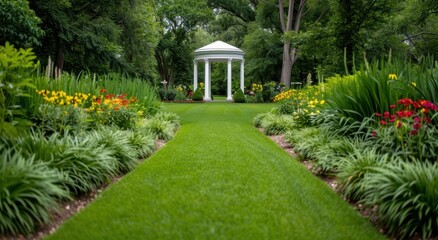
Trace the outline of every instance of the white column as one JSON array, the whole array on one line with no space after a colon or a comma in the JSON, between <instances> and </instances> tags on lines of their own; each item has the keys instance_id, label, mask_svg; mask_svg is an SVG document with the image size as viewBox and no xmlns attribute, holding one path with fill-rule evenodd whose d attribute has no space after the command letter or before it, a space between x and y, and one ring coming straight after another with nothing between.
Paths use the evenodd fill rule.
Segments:
<instances>
[{"instance_id":1,"label":"white column","mask_svg":"<svg viewBox=\"0 0 438 240\"><path fill-rule=\"evenodd\" d=\"M227 78L227 101L233 101L233 99L231 94L232 78L232 60L230 57L228 60Z\"/></svg>"},{"instance_id":2,"label":"white column","mask_svg":"<svg viewBox=\"0 0 438 240\"><path fill-rule=\"evenodd\" d=\"M240 71L241 69L240 74L240 87L243 93L244 91L244 59L242 59L241 62Z\"/></svg>"},{"instance_id":3,"label":"white column","mask_svg":"<svg viewBox=\"0 0 438 240\"><path fill-rule=\"evenodd\" d=\"M194 75L194 90L195 92L198 87L198 75L197 62L196 60L192 61L194 62L194 73L193 71Z\"/></svg>"},{"instance_id":4,"label":"white column","mask_svg":"<svg viewBox=\"0 0 438 240\"><path fill-rule=\"evenodd\" d=\"M208 59L205 59L205 86L204 84L205 89L204 100L207 101L211 101L210 92L210 64Z\"/></svg>"}]
</instances>

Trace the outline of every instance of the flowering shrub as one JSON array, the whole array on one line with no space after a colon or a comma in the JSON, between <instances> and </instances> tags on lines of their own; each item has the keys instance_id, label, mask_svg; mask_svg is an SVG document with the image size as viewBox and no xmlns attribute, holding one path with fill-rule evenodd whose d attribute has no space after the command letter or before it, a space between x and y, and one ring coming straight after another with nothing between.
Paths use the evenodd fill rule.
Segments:
<instances>
[{"instance_id":1,"label":"flowering shrub","mask_svg":"<svg viewBox=\"0 0 438 240\"><path fill-rule=\"evenodd\" d=\"M263 86L261 84L253 83L251 86L252 91L255 93L261 93L263 90Z\"/></svg>"},{"instance_id":2,"label":"flowering shrub","mask_svg":"<svg viewBox=\"0 0 438 240\"><path fill-rule=\"evenodd\" d=\"M385 139L388 135L393 140L396 148L400 148L411 155L420 159L427 159L435 157L435 150L438 146L435 143L438 132L433 122L433 117L438 110L438 106L427 100L422 100L414 101L409 98L405 98L398 100L397 104L390 105L390 111L375 114L374 119L377 120L379 127L371 132L372 137L379 139L380 138Z\"/></svg>"}]
</instances>

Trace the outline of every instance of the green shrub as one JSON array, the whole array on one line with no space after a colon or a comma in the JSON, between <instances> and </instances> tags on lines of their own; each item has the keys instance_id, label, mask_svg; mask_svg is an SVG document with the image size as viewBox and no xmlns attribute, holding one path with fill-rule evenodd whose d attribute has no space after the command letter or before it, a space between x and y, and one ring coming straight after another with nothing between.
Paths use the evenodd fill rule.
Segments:
<instances>
[{"instance_id":1,"label":"green shrub","mask_svg":"<svg viewBox=\"0 0 438 240\"><path fill-rule=\"evenodd\" d=\"M375 173L369 174L365 180L366 187L365 194L364 203L370 206L378 205L379 220L385 224L388 228L389 232L403 239L414 236L417 232L423 239L435 236L438 232L438 167L436 163L422 162L415 161L411 162L396 161L381 167L375 169Z\"/></svg>"},{"instance_id":2,"label":"green shrub","mask_svg":"<svg viewBox=\"0 0 438 240\"><path fill-rule=\"evenodd\" d=\"M166 93L166 100L169 101L174 101L177 95L177 90L173 89L168 89Z\"/></svg>"},{"instance_id":3,"label":"green shrub","mask_svg":"<svg viewBox=\"0 0 438 240\"><path fill-rule=\"evenodd\" d=\"M197 88L193 94L192 96L192 100L195 101L203 101L204 98L202 92L200 88Z\"/></svg>"},{"instance_id":4,"label":"green shrub","mask_svg":"<svg viewBox=\"0 0 438 240\"><path fill-rule=\"evenodd\" d=\"M57 171L48 167L46 163L35 161L33 156L29 157L23 157L19 151L3 151L1 155L0 168L0 234L27 234L33 231L37 225L49 222L49 211L56 206L56 199L68 198L68 192L62 189L61 185L65 178Z\"/></svg>"},{"instance_id":5,"label":"green shrub","mask_svg":"<svg viewBox=\"0 0 438 240\"><path fill-rule=\"evenodd\" d=\"M35 120L38 125L38 128L45 131L49 133L57 132L62 134L65 132L76 132L84 130L88 127L87 114L83 108L76 108L72 106L55 106L47 104L42 104L39 108L39 112Z\"/></svg>"},{"instance_id":6,"label":"green shrub","mask_svg":"<svg viewBox=\"0 0 438 240\"><path fill-rule=\"evenodd\" d=\"M108 122L112 125L114 125L121 129L125 129L124 130L133 128L135 124L135 119L137 115L130 109L125 108L121 108L119 109L112 109L109 111Z\"/></svg>"},{"instance_id":7,"label":"green shrub","mask_svg":"<svg viewBox=\"0 0 438 240\"><path fill-rule=\"evenodd\" d=\"M180 91L176 91L176 93L175 100L178 101L183 101L187 100L187 97L185 93Z\"/></svg>"},{"instance_id":8,"label":"green shrub","mask_svg":"<svg viewBox=\"0 0 438 240\"><path fill-rule=\"evenodd\" d=\"M19 135L19 133L24 132L29 129L30 123L27 119L22 105L21 104L24 98L28 97L27 94L30 88L34 91L35 88L32 83L32 72L36 70L39 64L34 62L36 55L29 49L26 50L22 49L18 50L8 43L4 46L0 46L0 127L0 136L6 135L15 137Z\"/></svg>"},{"instance_id":9,"label":"green shrub","mask_svg":"<svg viewBox=\"0 0 438 240\"><path fill-rule=\"evenodd\" d=\"M233 96L233 98L234 102L239 103L245 103L246 101L245 96L242 90L241 89L237 89Z\"/></svg>"}]
</instances>

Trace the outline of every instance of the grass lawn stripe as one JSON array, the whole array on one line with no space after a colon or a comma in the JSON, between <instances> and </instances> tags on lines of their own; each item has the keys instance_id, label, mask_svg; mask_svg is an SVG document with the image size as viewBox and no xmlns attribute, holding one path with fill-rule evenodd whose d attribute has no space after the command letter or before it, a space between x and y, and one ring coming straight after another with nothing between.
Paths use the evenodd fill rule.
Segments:
<instances>
[{"instance_id":1,"label":"grass lawn stripe","mask_svg":"<svg viewBox=\"0 0 438 240\"><path fill-rule=\"evenodd\" d=\"M202 104L165 104L168 110L180 114L183 124L173 140L120 181L108 188L95 202L68 221L48 239L384 239L367 220L361 217L322 181L315 177L268 138L251 126L251 121L255 114L268 111L273 105L216 103Z\"/></svg>"}]
</instances>

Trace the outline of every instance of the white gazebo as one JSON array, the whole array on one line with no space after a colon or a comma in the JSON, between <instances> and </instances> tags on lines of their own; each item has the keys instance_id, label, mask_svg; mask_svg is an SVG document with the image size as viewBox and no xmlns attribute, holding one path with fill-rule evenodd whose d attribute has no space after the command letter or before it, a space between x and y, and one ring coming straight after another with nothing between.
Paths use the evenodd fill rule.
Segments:
<instances>
[{"instance_id":1,"label":"white gazebo","mask_svg":"<svg viewBox=\"0 0 438 240\"><path fill-rule=\"evenodd\" d=\"M244 52L240 49L221 41L217 41L196 50L195 49L194 68L194 91L198 88L198 61L204 61L205 65L205 88L204 101L211 101L211 62L228 62L227 79L227 101L232 101L233 99L231 94L232 78L232 61L240 61L240 87L244 92Z\"/></svg>"}]
</instances>

